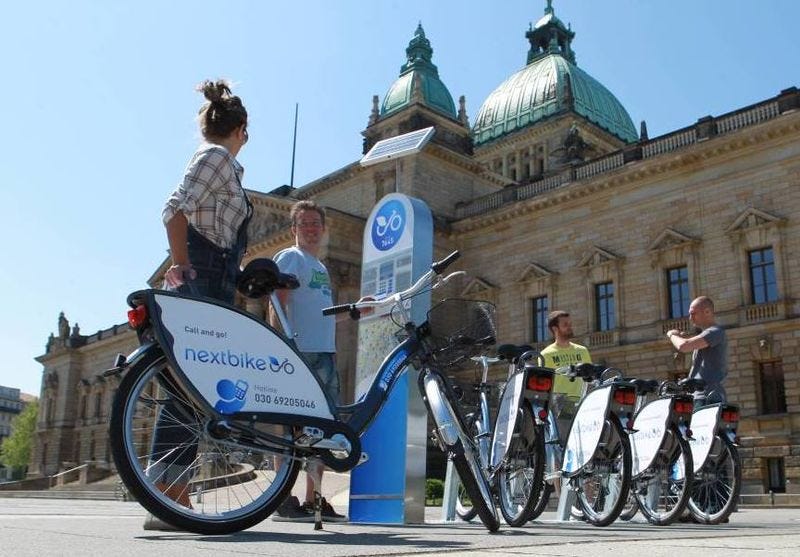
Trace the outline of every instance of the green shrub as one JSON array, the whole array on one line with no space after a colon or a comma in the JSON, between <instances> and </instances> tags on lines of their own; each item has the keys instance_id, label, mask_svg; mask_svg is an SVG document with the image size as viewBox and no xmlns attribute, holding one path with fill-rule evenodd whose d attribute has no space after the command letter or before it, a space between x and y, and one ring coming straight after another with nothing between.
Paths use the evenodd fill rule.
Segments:
<instances>
[{"instance_id":1,"label":"green shrub","mask_svg":"<svg viewBox=\"0 0 800 557\"><path fill-rule=\"evenodd\" d=\"M435 505L442 500L444 493L444 483L441 479L430 478L426 480L426 503Z\"/></svg>"}]
</instances>

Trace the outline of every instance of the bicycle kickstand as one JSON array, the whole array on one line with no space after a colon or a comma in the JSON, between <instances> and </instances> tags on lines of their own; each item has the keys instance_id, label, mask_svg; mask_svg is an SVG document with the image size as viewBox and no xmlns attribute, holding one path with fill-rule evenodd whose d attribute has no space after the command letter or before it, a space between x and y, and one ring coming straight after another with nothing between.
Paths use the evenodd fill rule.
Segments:
<instances>
[{"instance_id":1,"label":"bicycle kickstand","mask_svg":"<svg viewBox=\"0 0 800 557\"><path fill-rule=\"evenodd\" d=\"M306 468L306 472L312 480L313 484L314 499L313 503L314 509L314 530L322 530L323 528L322 524L321 507L322 502L321 487L322 475L324 468L320 462L314 463L309 462Z\"/></svg>"}]
</instances>

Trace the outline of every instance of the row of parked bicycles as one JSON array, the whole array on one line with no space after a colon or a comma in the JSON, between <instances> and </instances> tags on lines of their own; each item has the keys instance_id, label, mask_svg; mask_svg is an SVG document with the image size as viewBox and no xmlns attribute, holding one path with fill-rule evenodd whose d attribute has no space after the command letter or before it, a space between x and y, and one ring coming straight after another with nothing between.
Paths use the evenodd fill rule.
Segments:
<instances>
[{"instance_id":1,"label":"row of parked bicycles","mask_svg":"<svg viewBox=\"0 0 800 557\"><path fill-rule=\"evenodd\" d=\"M725 521L734 510L741 488L741 465L737 450L738 407L723 403L695 408L693 393L704 390L703 380L662 381L625 378L621 370L588 363L553 369L542 367L540 355L529 346L500 345L495 356L480 355L470 358L481 366L482 378L472 386L477 396L477 410L465 417L502 518L511 526L520 526L540 516L553 494L569 489L575 496L562 499L571 504L570 516L604 527L618 520L631 520L639 511L652 524L665 526L683 517L706 525ZM490 365L500 362L508 364L508 375L492 426L489 399L495 384L488 381ZM584 385L578 402L551 391L558 373ZM455 511L462 520L472 520L477 512L472 499L464 490L459 490ZM560 413L573 414L566 433L559 429Z\"/></svg>"},{"instance_id":2,"label":"row of parked bicycles","mask_svg":"<svg viewBox=\"0 0 800 557\"><path fill-rule=\"evenodd\" d=\"M339 406L329 398L290 338L255 316L219 301L158 290L136 291L129 296L128 322L138 335L140 347L127 357L121 355L107 374L122 377L112 407L109 436L117 469L129 493L153 514L180 529L205 534L225 534L251 527L270 515L291 492L302 464L319 462L336 471L350 470L370 457L361 450L360 437L380 411L403 372L413 372L434 427L431 435L452 460L463 485L462 512L478 516L490 532L500 527L497 507L508 524L518 526L538 516L563 480L577 494L575 510L596 526L610 524L630 503L656 524L668 524L687 508L700 522L718 523L733 510L740 486L740 468L735 446L736 408L717 404L694 411L689 391L699 386L691 383L658 385L624 378L620 372L592 365L557 370L586 383L585 394L562 444L551 392L556 371L539 365L537 354L519 346L502 346L496 353L509 364L509 374L493 422L488 407L488 358L484 357L480 412L466 416L447 372L453 364L485 352L496 340L494 306L484 302L449 299L433 306L422 324L411 319L410 299L438 288L462 272L443 273L458 256L458 251L437 262L410 287L380 300L363 301L327 308L326 314L387 307L398 326L400 343L387 354L365 396L353 405ZM254 260L242 271L237 287L248 298L270 297L285 330L289 330L274 291L298 286L294 276L281 274L271 260ZM158 433L168 433L169 441L153 442L155 421ZM322 527L318 503L315 522Z\"/></svg>"}]
</instances>

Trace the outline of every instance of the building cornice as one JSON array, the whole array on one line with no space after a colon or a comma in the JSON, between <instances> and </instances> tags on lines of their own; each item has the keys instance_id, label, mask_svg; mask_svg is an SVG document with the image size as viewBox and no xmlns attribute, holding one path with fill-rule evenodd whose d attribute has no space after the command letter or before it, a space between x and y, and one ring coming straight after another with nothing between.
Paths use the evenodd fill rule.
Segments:
<instances>
[{"instance_id":1,"label":"building cornice","mask_svg":"<svg viewBox=\"0 0 800 557\"><path fill-rule=\"evenodd\" d=\"M695 164L731 156L743 150L800 132L800 111L791 111L771 120L767 120L721 135L716 135L703 141L684 146L678 150L663 153L651 158L636 160L588 178L577 180L570 180L548 192L525 199L505 201L501 206L484 213L456 220L452 226L452 233L459 234L488 227L549 207L576 200L609 189L679 172Z\"/></svg>"}]
</instances>

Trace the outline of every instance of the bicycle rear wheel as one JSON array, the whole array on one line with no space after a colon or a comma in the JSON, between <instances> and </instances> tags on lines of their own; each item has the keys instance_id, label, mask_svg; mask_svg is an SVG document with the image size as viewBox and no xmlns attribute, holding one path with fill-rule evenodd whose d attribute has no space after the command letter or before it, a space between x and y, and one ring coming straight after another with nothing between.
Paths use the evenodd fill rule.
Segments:
<instances>
[{"instance_id":1,"label":"bicycle rear wheel","mask_svg":"<svg viewBox=\"0 0 800 557\"><path fill-rule=\"evenodd\" d=\"M694 476L693 485L688 505L689 510L694 518L701 523L710 524L718 524L728 517L734 510L741 490L741 464L737 450L733 443L724 435L716 434L709 454L701 469Z\"/></svg>"},{"instance_id":2,"label":"bicycle rear wheel","mask_svg":"<svg viewBox=\"0 0 800 557\"><path fill-rule=\"evenodd\" d=\"M542 427L537 425L529 407L524 403L519 409L520 414L517 418L506 455L497 473L498 483L499 506L503 517L510 526L521 526L533 517L533 511L539 498L539 493L542 488L544 464L544 433Z\"/></svg>"},{"instance_id":3,"label":"bicycle rear wheel","mask_svg":"<svg viewBox=\"0 0 800 557\"><path fill-rule=\"evenodd\" d=\"M655 460L643 474L634 481L634 493L640 509L650 523L661 526L668 525L677 519L684 511L691 492L693 472L691 447L676 426L672 425L666 432L663 443Z\"/></svg>"},{"instance_id":4,"label":"bicycle rear wheel","mask_svg":"<svg viewBox=\"0 0 800 557\"><path fill-rule=\"evenodd\" d=\"M429 371L420 377L422 394L437 427L437 435L444 448L451 453L454 465L464 488L485 527L491 532L498 531L499 523L491 490L482 467L479 453L477 447L464 428L460 417L456 412L447 391L443 380L437 372Z\"/></svg>"},{"instance_id":5,"label":"bicycle rear wheel","mask_svg":"<svg viewBox=\"0 0 800 557\"><path fill-rule=\"evenodd\" d=\"M203 534L224 534L243 530L256 524L272 513L289 494L298 474L300 462L294 458L293 451L285 449L254 449L237 445L233 435L224 440L208 432L213 417L183 394L172 378L166 359L161 353L153 353L130 368L118 388L112 408L110 431L111 446L117 469L124 483L139 502L155 516L181 529ZM160 430L169 429L169 436L176 443L168 445L154 443L154 424L158 417Z\"/></svg>"},{"instance_id":6,"label":"bicycle rear wheel","mask_svg":"<svg viewBox=\"0 0 800 557\"><path fill-rule=\"evenodd\" d=\"M592 459L576 477L578 503L588 522L596 526L608 526L620 515L628 497L631 481L632 461L629 438L622 428L617 417L611 413L606 419L599 444Z\"/></svg>"}]
</instances>

